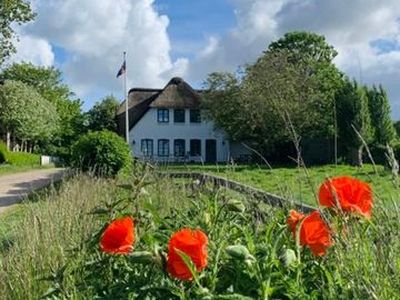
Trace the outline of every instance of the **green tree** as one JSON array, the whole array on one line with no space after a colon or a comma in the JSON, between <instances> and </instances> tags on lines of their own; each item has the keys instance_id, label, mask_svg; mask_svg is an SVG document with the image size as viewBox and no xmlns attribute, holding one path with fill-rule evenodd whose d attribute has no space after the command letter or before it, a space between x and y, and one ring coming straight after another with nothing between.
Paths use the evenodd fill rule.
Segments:
<instances>
[{"instance_id":1,"label":"green tree","mask_svg":"<svg viewBox=\"0 0 400 300\"><path fill-rule=\"evenodd\" d=\"M267 155L277 150L277 146L293 141L298 142L300 138L332 138L335 132L334 97L336 92L342 84L342 75L332 62L337 52L327 43L324 37L309 33L301 32L287 33L283 38L271 44L268 49L254 64L247 67L242 74L211 74L208 78L205 85L207 91L204 96L206 105L213 120L218 127L224 129L232 140L244 140L253 142L253 146Z\"/></svg>"},{"instance_id":2,"label":"green tree","mask_svg":"<svg viewBox=\"0 0 400 300\"><path fill-rule=\"evenodd\" d=\"M330 64L337 55L338 53L334 48L334 47L328 44L324 36L316 34L311 32L299 31L295 31L286 33L283 37L271 43L268 48L268 51L272 52L276 51L280 51L284 49L293 54L292 58L294 63L303 62L326 63Z\"/></svg>"},{"instance_id":3,"label":"green tree","mask_svg":"<svg viewBox=\"0 0 400 300\"><path fill-rule=\"evenodd\" d=\"M20 25L24 23L28 22L34 19L35 15L32 11L30 5L28 1L20 0L0 0L0 67L4 62L11 54L15 52L15 48L13 44L13 40L15 39L15 27L12 25L16 24Z\"/></svg>"},{"instance_id":4,"label":"green tree","mask_svg":"<svg viewBox=\"0 0 400 300\"><path fill-rule=\"evenodd\" d=\"M341 142L346 149L346 154L349 161L352 165L362 166L363 160L364 145L372 142L374 134L370 116L367 93L365 88L358 85L356 81L351 81L347 78L341 89L337 93L336 101L337 105L339 135Z\"/></svg>"},{"instance_id":5,"label":"green tree","mask_svg":"<svg viewBox=\"0 0 400 300\"><path fill-rule=\"evenodd\" d=\"M62 82L62 73L57 69L53 67L42 67L36 66L30 63L15 63L4 70L0 75L0 79L20 81L32 87L39 92L41 96L54 106L60 119L58 129L51 140L46 143L41 145L44 150L50 154L61 156L66 159L69 155L69 148L79 137L84 131L84 117L81 111L82 102L77 99L73 99L73 95L68 86Z\"/></svg>"},{"instance_id":6,"label":"green tree","mask_svg":"<svg viewBox=\"0 0 400 300\"><path fill-rule=\"evenodd\" d=\"M395 123L393 124L397 134L397 138L399 138L400 136L400 121L395 121L397 122L393 122Z\"/></svg>"},{"instance_id":7,"label":"green tree","mask_svg":"<svg viewBox=\"0 0 400 300\"><path fill-rule=\"evenodd\" d=\"M332 45L328 44L324 36L310 32L296 31L287 33L281 38L269 45L268 52L275 53L283 50L290 53L290 57L289 62L293 64L295 68L303 69L302 74L305 78L307 92L310 98L314 98L314 104L310 111L313 112L318 112L320 125L316 127L318 132L313 135L330 137L334 135L336 131L335 124L335 106L334 101L336 93L343 83L343 75L332 62L338 53Z\"/></svg>"},{"instance_id":8,"label":"green tree","mask_svg":"<svg viewBox=\"0 0 400 300\"><path fill-rule=\"evenodd\" d=\"M392 145L396 137L396 131L394 127L393 122L391 118L391 113L390 104L386 92L381 85L378 90L375 85L371 89L367 89L368 98L369 102L369 109L371 117L371 123L374 129L374 144L376 144L384 147L387 145Z\"/></svg>"},{"instance_id":9,"label":"green tree","mask_svg":"<svg viewBox=\"0 0 400 300\"><path fill-rule=\"evenodd\" d=\"M25 146L27 142L32 146L51 138L57 129L59 119L55 107L45 100L31 87L21 82L7 80L0 88L0 123L7 135L7 145L9 149L11 140L19 139Z\"/></svg>"},{"instance_id":10,"label":"green tree","mask_svg":"<svg viewBox=\"0 0 400 300\"><path fill-rule=\"evenodd\" d=\"M224 130L228 135L232 141L250 140L249 134L250 125L249 119L239 108L243 106L241 96L242 96L240 82L238 77L231 73L220 73L216 72L209 75L205 83L205 91L203 105L207 112L207 116L214 121L215 126Z\"/></svg>"},{"instance_id":11,"label":"green tree","mask_svg":"<svg viewBox=\"0 0 400 300\"><path fill-rule=\"evenodd\" d=\"M118 100L114 96L110 95L111 96L107 96L99 102L96 102L94 106L87 112L88 129L94 131L99 131L103 130L116 131L117 127L116 118L116 114L120 104Z\"/></svg>"}]
</instances>

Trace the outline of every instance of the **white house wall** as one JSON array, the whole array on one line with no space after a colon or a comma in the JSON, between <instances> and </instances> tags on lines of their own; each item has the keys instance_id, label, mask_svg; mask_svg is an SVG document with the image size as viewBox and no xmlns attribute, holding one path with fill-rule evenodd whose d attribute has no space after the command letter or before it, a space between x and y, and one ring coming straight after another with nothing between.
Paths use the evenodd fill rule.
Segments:
<instances>
[{"instance_id":1,"label":"white house wall","mask_svg":"<svg viewBox=\"0 0 400 300\"><path fill-rule=\"evenodd\" d=\"M190 123L190 110L185 108L185 123L174 123L174 109L169 109L169 123L159 123L157 117L157 108L150 108L134 127L130 130L130 141L134 156L140 158L144 158L141 149L141 143L142 139L153 139L153 159L159 161L174 161L174 139L184 139L186 152L190 151L190 139L201 139L201 157L188 157L192 161L206 161L206 139L216 139L216 157L218 162L224 162L228 161L229 153L229 142L225 137L223 133L215 130L212 122L202 120L201 123ZM158 157L158 139L169 139L169 157Z\"/></svg>"}]
</instances>

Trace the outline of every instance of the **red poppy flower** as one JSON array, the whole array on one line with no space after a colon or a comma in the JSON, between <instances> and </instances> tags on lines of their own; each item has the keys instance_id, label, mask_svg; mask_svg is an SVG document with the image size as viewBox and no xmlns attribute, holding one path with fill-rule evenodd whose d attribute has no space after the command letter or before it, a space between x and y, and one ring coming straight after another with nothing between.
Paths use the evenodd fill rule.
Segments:
<instances>
[{"instance_id":1,"label":"red poppy flower","mask_svg":"<svg viewBox=\"0 0 400 300\"><path fill-rule=\"evenodd\" d=\"M297 225L305 216L305 215L294 210L290 210L290 215L287 221L288 224L293 232L297 231L296 230Z\"/></svg>"},{"instance_id":2,"label":"red poppy flower","mask_svg":"<svg viewBox=\"0 0 400 300\"><path fill-rule=\"evenodd\" d=\"M192 274L176 250L180 250L190 257L198 272L202 271L207 266L207 251L208 237L200 230L193 230L185 228L173 234L169 242L168 249L167 271L174 277L183 280L192 280Z\"/></svg>"},{"instance_id":3,"label":"red poppy flower","mask_svg":"<svg viewBox=\"0 0 400 300\"><path fill-rule=\"evenodd\" d=\"M132 250L134 241L134 225L132 217L125 217L113 221L112 223L108 225L104 232L100 241L100 245L101 251L108 253L115 254L127 254Z\"/></svg>"},{"instance_id":4,"label":"red poppy flower","mask_svg":"<svg viewBox=\"0 0 400 300\"><path fill-rule=\"evenodd\" d=\"M319 201L322 206L334 207L340 205L340 208L345 212L355 212L360 214L367 218L371 218L371 212L373 204L372 190L369 184L360 180L347 176L339 177L326 180L321 186L319 190Z\"/></svg>"},{"instance_id":5,"label":"red poppy flower","mask_svg":"<svg viewBox=\"0 0 400 300\"><path fill-rule=\"evenodd\" d=\"M327 250L333 243L331 237L331 231L327 225L322 219L319 212L317 211L312 212L309 216L305 216L295 211L291 211L290 214L291 214L287 221L292 231L294 238L296 235L296 228L298 223L300 222L300 244L303 246L308 246L314 255L319 256L325 255Z\"/></svg>"}]
</instances>

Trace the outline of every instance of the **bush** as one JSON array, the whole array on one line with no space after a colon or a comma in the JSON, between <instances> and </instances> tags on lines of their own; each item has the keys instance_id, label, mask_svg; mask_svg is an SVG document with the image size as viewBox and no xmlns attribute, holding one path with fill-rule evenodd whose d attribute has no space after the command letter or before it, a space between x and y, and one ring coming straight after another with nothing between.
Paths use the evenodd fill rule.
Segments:
<instances>
[{"instance_id":1,"label":"bush","mask_svg":"<svg viewBox=\"0 0 400 300\"><path fill-rule=\"evenodd\" d=\"M16 166L29 166L40 165L40 155L36 154L29 153L23 152L9 152L5 144L0 142L0 163L7 163Z\"/></svg>"},{"instance_id":2,"label":"bush","mask_svg":"<svg viewBox=\"0 0 400 300\"><path fill-rule=\"evenodd\" d=\"M108 131L101 131L99 132L91 132L84 135L73 145L72 152L72 159L71 163L73 167L85 172L90 171L96 175L109 176L116 176L123 168L127 168L131 165L132 159L129 147L122 138L115 133Z\"/></svg>"},{"instance_id":3,"label":"bush","mask_svg":"<svg viewBox=\"0 0 400 300\"><path fill-rule=\"evenodd\" d=\"M0 142L0 164L5 163L6 161L7 152L8 152L6 145L2 142Z\"/></svg>"}]
</instances>

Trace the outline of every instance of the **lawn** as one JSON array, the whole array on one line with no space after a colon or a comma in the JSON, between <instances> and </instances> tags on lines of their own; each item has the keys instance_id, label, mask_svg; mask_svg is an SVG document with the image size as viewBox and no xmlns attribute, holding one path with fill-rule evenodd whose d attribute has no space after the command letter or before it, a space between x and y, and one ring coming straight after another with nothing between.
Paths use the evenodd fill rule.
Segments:
<instances>
[{"instance_id":1,"label":"lawn","mask_svg":"<svg viewBox=\"0 0 400 300\"><path fill-rule=\"evenodd\" d=\"M295 240L286 223L289 207L281 209L270 207L244 196L222 189L216 190L208 186L198 186L194 183L171 181L147 170L135 172L135 176L122 180L102 179L79 175L70 178L57 189L51 188L43 192L33 201L28 202L0 217L0 299L65 299L278 299L400 299L400 254L399 223L400 211L398 206L388 203L388 206L376 205L371 221L351 216L345 219L325 213L335 229L334 243L323 258L314 256L308 247L301 247ZM173 277L166 268L168 242L172 234L185 227L202 230L208 237L206 267L194 275L195 280L181 281ZM131 216L135 221L133 252L129 255L111 255L100 251L99 241L106 224L121 216ZM268 171L244 166L241 173L227 167L223 173L210 166L209 171L219 174L244 174L251 179L255 174L268 176ZM287 181L295 170L289 170L283 181Z\"/></svg>"},{"instance_id":2,"label":"lawn","mask_svg":"<svg viewBox=\"0 0 400 300\"><path fill-rule=\"evenodd\" d=\"M349 175L365 181L371 183L375 195L376 201L390 202L394 200L399 201L399 196L400 189L392 179L391 173L382 166L374 166L370 164L366 164L361 168L344 165L330 165L309 167L306 169L289 166L268 168L264 166L254 165L192 165L163 165L159 168L164 171L189 171L202 172L219 176L244 183L249 185L284 197L291 200L312 205L317 205L316 198L319 186L327 177Z\"/></svg>"}]
</instances>

